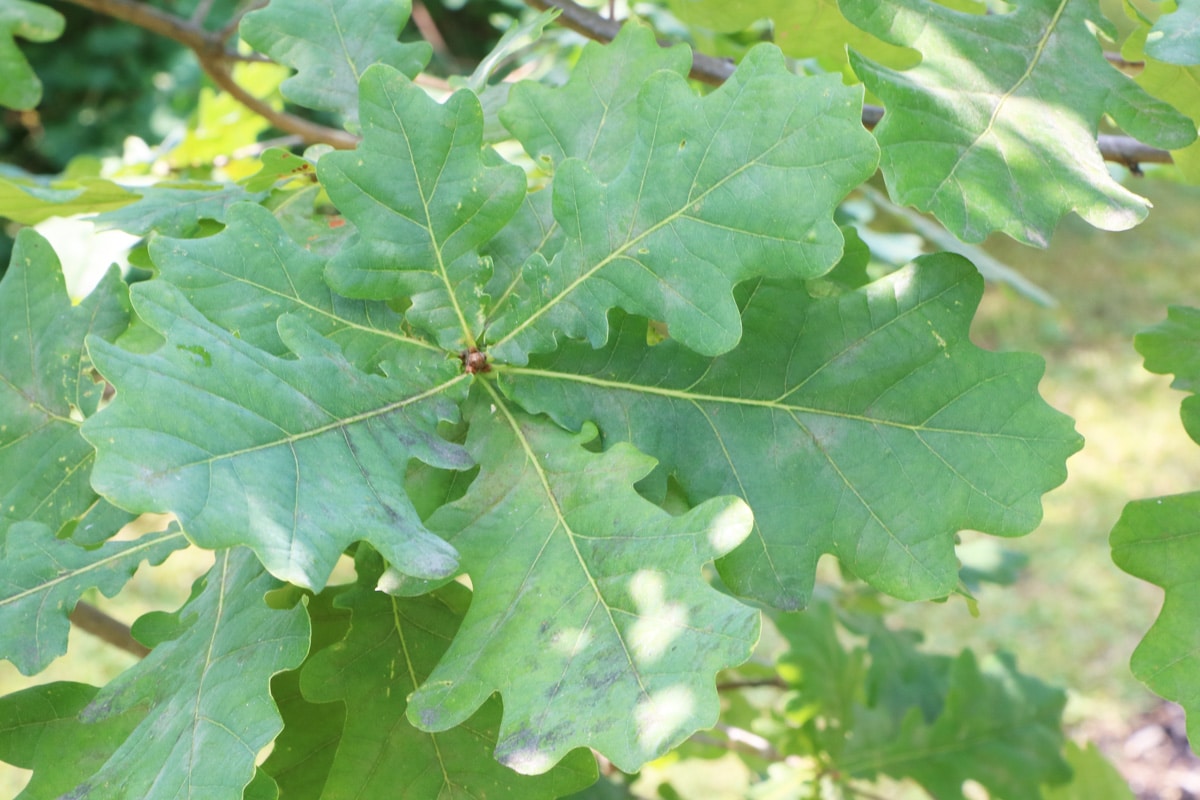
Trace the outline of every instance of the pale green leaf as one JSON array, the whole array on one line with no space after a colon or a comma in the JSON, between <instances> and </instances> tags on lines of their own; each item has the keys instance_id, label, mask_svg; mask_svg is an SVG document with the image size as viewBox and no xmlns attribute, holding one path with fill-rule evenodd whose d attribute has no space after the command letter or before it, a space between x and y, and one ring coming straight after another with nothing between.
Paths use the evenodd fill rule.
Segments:
<instances>
[{"instance_id":1,"label":"pale green leaf","mask_svg":"<svg viewBox=\"0 0 1200 800\"><path fill-rule=\"evenodd\" d=\"M310 0L271 0L267 7L247 14L240 24L239 32L244 40L279 63L298 71L281 85L284 96L294 103L314 109L339 113L352 125L358 118L357 90L359 82L368 68L375 64L385 64L413 78L424 68L433 51L426 42L400 43L397 38L412 13L410 0L323 0L315 3Z\"/></svg>"},{"instance_id":2,"label":"pale green leaf","mask_svg":"<svg viewBox=\"0 0 1200 800\"><path fill-rule=\"evenodd\" d=\"M61 13L47 6L23 0L0 0L0 105L19 110L33 109L40 103L42 96L42 84L16 44L17 37L33 42L49 42L58 38L64 30L65 20Z\"/></svg>"},{"instance_id":3,"label":"pale green leaf","mask_svg":"<svg viewBox=\"0 0 1200 800\"><path fill-rule=\"evenodd\" d=\"M700 98L677 73L660 69L637 90L637 133L628 146L628 160L620 174L605 183L581 157L569 158L557 167L553 185L553 213L567 240L553 259L537 253L524 265L521 285L489 325L490 352L501 360L523 363L528 352L552 350L558 336L585 338L599 347L608 339L607 310L614 307L666 322L674 339L709 356L731 349L742 336L732 286L755 276L812 278L830 270L842 256L843 238L831 215L840 198L874 171L877 152L861 125L861 94L832 76L801 78L788 72L779 50L766 45L753 49L723 87Z\"/></svg>"},{"instance_id":4,"label":"pale green leaf","mask_svg":"<svg viewBox=\"0 0 1200 800\"><path fill-rule=\"evenodd\" d=\"M315 180L315 162L309 160L281 147L270 147L261 154L260 158L262 165L258 172L240 182L249 192L258 192L268 190L274 187L281 181L290 181L298 179Z\"/></svg>"},{"instance_id":5,"label":"pale green leaf","mask_svg":"<svg viewBox=\"0 0 1200 800\"><path fill-rule=\"evenodd\" d=\"M1200 65L1200 3L1195 0L1175 0L1167 4L1169 10L1157 19L1146 38L1146 53L1153 58L1166 63L1184 66Z\"/></svg>"},{"instance_id":6,"label":"pale green leaf","mask_svg":"<svg viewBox=\"0 0 1200 800\"><path fill-rule=\"evenodd\" d=\"M146 716L97 771L62 799L114 800L203 797L207 800L240 800L255 771L255 757L281 730L281 720L268 691L271 675L300 665L309 646L309 623L302 607L276 611L264 604L264 593L278 585L246 549L221 552L200 589L175 617L173 638L157 645L147 657L106 685L79 715L85 725L102 724L133 709L145 709ZM70 750L63 750L58 758L70 758Z\"/></svg>"},{"instance_id":7,"label":"pale green leaf","mask_svg":"<svg viewBox=\"0 0 1200 800\"><path fill-rule=\"evenodd\" d=\"M921 50L922 64L899 73L852 53L851 65L868 88L883 100L887 112L875 132L883 151L881 166L893 200L931 212L950 230L966 242L976 242L999 230L1020 241L1045 246L1062 215L1073 211L1097 228L1123 231L1145 217L1148 202L1120 186L1109 174L1096 143L1098 123L1106 111L1133 134L1154 145L1177 149L1195 141L1195 126L1172 108L1140 91L1132 80L1107 64L1092 28L1109 26L1093 0L1029 0L1009 12L983 16L958 14L926 0L842 0L840 7L852 22L883 40Z\"/></svg>"},{"instance_id":8,"label":"pale green leaf","mask_svg":"<svg viewBox=\"0 0 1200 800\"><path fill-rule=\"evenodd\" d=\"M425 733L414 728L405 717L409 695L424 682L453 638L470 602L470 592L455 582L423 597L400 599L373 590L382 566L361 573L359 585L339 597L336 604L353 612L347 639L318 653L304 668L300 684L305 697L314 702L342 701L346 710L345 727L322 799L335 800L402 795L415 798L477 798L527 800L556 798L592 783L596 778L595 760L587 751L574 752L549 774L534 776L519 775L491 758L501 720L501 702L492 697L465 723L442 733Z\"/></svg>"},{"instance_id":9,"label":"pale green leaf","mask_svg":"<svg viewBox=\"0 0 1200 800\"><path fill-rule=\"evenodd\" d=\"M293 316L279 320L280 339L300 359L284 360L256 348L214 325L187 303L180 290L162 280L138 284L133 293L136 313L167 340L155 353L135 354L93 338L88 343L98 369L118 389L114 401L85 425L84 434L98 451L92 485L113 503L132 512L169 511L177 515L191 540L212 550L242 544L250 546L274 575L310 588L322 587L342 551L355 540L368 539L402 572L431 579L451 573L457 563L452 549L424 529L403 490L403 467L412 457L440 467L462 468L470 464L463 450L436 436L438 422L455 414L449 399L465 389L467 376L459 373L459 362L435 355L426 365L413 360L393 377L364 374L348 363L337 348Z\"/></svg>"},{"instance_id":10,"label":"pale green leaf","mask_svg":"<svg viewBox=\"0 0 1200 800\"><path fill-rule=\"evenodd\" d=\"M529 411L546 412L570 430L594 420L608 442L629 440L675 476L692 502L725 493L743 496L755 512L755 530L745 544L717 563L723 579L735 592L786 609L803 608L811 595L817 559L832 553L857 576L890 595L913 600L946 596L958 585L955 532L970 528L1008 537L1029 532L1041 519L1040 496L1066 479L1065 459L1082 445L1068 418L1049 408L1036 394L1044 363L1033 355L990 353L971 345L967 329L982 292L982 281L968 262L953 255L934 255L859 290L816 301L802 288L765 284L750 287L742 319L746 334L740 347L714 360L690 353L672 339L648 350L645 321L625 319L608 348L598 351L574 344L527 367L496 366L508 391Z\"/></svg>"},{"instance_id":11,"label":"pale green leaf","mask_svg":"<svg viewBox=\"0 0 1200 800\"><path fill-rule=\"evenodd\" d=\"M847 47L892 68L901 69L919 62L919 55L910 49L891 45L876 38L850 23L840 11L836 0L760 0L732 3L721 0L669 0L670 8L685 21L717 31L734 32L742 30L758 19L769 18L772 22L773 40L787 56L799 59L815 58L828 69L838 70L847 65Z\"/></svg>"},{"instance_id":12,"label":"pale green leaf","mask_svg":"<svg viewBox=\"0 0 1200 800\"><path fill-rule=\"evenodd\" d=\"M114 269L80 305L72 306L58 259L47 241L31 229L26 228L18 234L10 265L0 282L0 540L11 523L26 519L47 524L53 532L90 509L97 499L88 481L94 453L78 433L81 422L96 410L104 387L95 377L83 342L89 334L112 341L128 326L129 310L125 287Z\"/></svg>"},{"instance_id":13,"label":"pale green leaf","mask_svg":"<svg viewBox=\"0 0 1200 800\"><path fill-rule=\"evenodd\" d=\"M89 551L71 541L56 538L52 530L42 523L22 522L12 526L0 542L0 627L5 633L0 639L0 658L9 659L23 674L31 675L41 671L55 658L66 652L69 627L68 617L83 593L94 586L109 598L115 596L143 561L156 565L188 542L177 528L144 536L134 541L113 542Z\"/></svg>"},{"instance_id":14,"label":"pale green leaf","mask_svg":"<svg viewBox=\"0 0 1200 800\"><path fill-rule=\"evenodd\" d=\"M1200 590L1195 577L1200 566L1200 491L1183 494L1139 500L1128 503L1110 536L1113 560L1123 571L1163 588L1166 595L1157 619L1135 651L1131 663L1133 674L1154 692L1183 706L1187 713L1189 737L1200 741L1200 629L1194 623L1200 613ZM1134 341L1150 372L1175 374L1174 387L1190 393L1182 403L1182 420L1191 439L1200 443L1200 360L1195 346L1200 340L1200 309L1171 306L1167 320L1139 334Z\"/></svg>"},{"instance_id":15,"label":"pale green leaf","mask_svg":"<svg viewBox=\"0 0 1200 800\"><path fill-rule=\"evenodd\" d=\"M716 671L746 661L758 636L757 614L707 585L701 574L704 563L736 546L752 524L747 507L735 498L715 498L676 518L635 494L633 484L653 468L653 461L624 443L596 455L582 446L595 435L594 427L573 435L540 418L524 415L483 381L472 411L466 446L482 469L463 498L438 510L427 523L457 547L475 592L463 623L434 672L411 699L407 715L421 730L443 731L463 723L496 691L505 705L495 755L501 763L527 774L543 773L575 747L592 746L621 769L631 772L717 720L718 700L713 681Z\"/></svg>"},{"instance_id":16,"label":"pale green leaf","mask_svg":"<svg viewBox=\"0 0 1200 800\"><path fill-rule=\"evenodd\" d=\"M457 350L473 344L482 326L488 268L475 250L513 218L525 195L524 172L512 165L491 165L481 149L482 115L478 99L468 91L458 91L441 106L399 72L384 66L376 66L366 72L361 83L363 142L354 152L328 154L318 162L318 175L339 210L358 228L362 241L332 259L326 275L334 289L349 296L385 300L404 294L414 299L408 318L433 334L440 345Z\"/></svg>"},{"instance_id":17,"label":"pale green leaf","mask_svg":"<svg viewBox=\"0 0 1200 800\"><path fill-rule=\"evenodd\" d=\"M1142 24L1126 40L1122 47L1122 56L1129 61L1141 61L1145 65L1136 78L1138 85L1152 95L1167 102L1195 121L1200 120L1200 66L1183 66L1163 62L1146 55L1145 42L1149 29L1149 23L1139 20ZM1200 140L1171 153L1175 164L1187 180L1193 183L1200 183Z\"/></svg>"},{"instance_id":18,"label":"pale green leaf","mask_svg":"<svg viewBox=\"0 0 1200 800\"><path fill-rule=\"evenodd\" d=\"M34 225L56 215L64 217L113 210L135 202L138 195L106 179L90 177L51 180L11 176L0 179L0 216L25 225Z\"/></svg>"},{"instance_id":19,"label":"pale green leaf","mask_svg":"<svg viewBox=\"0 0 1200 800\"><path fill-rule=\"evenodd\" d=\"M397 358L408 348L420 348L417 355L427 357L433 347L403 334L401 316L380 301L349 300L331 292L323 277L325 261L289 239L272 213L257 204L239 203L229 209L226 229L215 236L196 239L154 239L149 252L163 278L182 290L189 303L213 322L249 344L278 356L288 354L276 324L281 315L292 314L340 347L350 361L365 370L373 370L381 362Z\"/></svg>"},{"instance_id":20,"label":"pale green leaf","mask_svg":"<svg viewBox=\"0 0 1200 800\"><path fill-rule=\"evenodd\" d=\"M1126 780L1112 763L1100 752L1095 743L1089 742L1083 748L1068 739L1066 743L1066 759L1073 772L1073 778L1069 784L1045 787L1042 796L1043 800L1137 800Z\"/></svg>"}]
</instances>

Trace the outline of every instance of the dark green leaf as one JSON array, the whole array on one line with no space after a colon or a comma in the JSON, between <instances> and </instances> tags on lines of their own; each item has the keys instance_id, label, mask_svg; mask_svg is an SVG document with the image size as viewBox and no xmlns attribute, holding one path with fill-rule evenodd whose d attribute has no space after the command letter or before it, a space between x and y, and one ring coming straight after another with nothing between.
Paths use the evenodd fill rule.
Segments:
<instances>
[{"instance_id":1,"label":"dark green leaf","mask_svg":"<svg viewBox=\"0 0 1200 800\"><path fill-rule=\"evenodd\" d=\"M625 319L609 347L598 351L574 344L527 367L496 367L515 398L528 410L546 412L570 430L594 420L608 441L628 440L660 461L694 501L729 492L744 497L755 512L755 532L741 547L717 563L723 578L734 591L784 609L803 608L811 593L818 557L833 553L856 575L881 590L908 600L947 596L958 582L954 534L965 527L1011 537L1026 533L1041 520L1040 495L1066 479L1065 459L1082 445L1068 418L1049 408L1035 393L1044 365L1033 355L988 353L969 343L968 325L982 293L982 282L966 260L939 254L840 297L813 300L803 288L761 284L748 290L742 345L715 360L690 353L672 340L647 349L645 322Z\"/></svg>"},{"instance_id":2,"label":"dark green leaf","mask_svg":"<svg viewBox=\"0 0 1200 800\"><path fill-rule=\"evenodd\" d=\"M430 579L452 573L457 561L452 549L424 529L403 490L403 466L413 457L439 467L464 468L470 463L462 449L436 436L437 423L456 414L448 399L465 390L467 375L458 374L458 362L438 356L423 364L413 361L394 377L366 375L347 362L336 347L292 316L279 320L282 343L301 358L286 361L251 346L211 323L186 302L179 289L161 280L138 284L133 294L137 314L167 339L156 352L138 355L93 338L88 343L99 370L118 388L115 400L85 426L84 434L99 451L92 484L112 503L136 513L154 510L176 513L192 541L212 550L242 544L250 546L275 576L311 588L322 587L342 551L355 540L370 540L401 572Z\"/></svg>"},{"instance_id":3,"label":"dark green leaf","mask_svg":"<svg viewBox=\"0 0 1200 800\"><path fill-rule=\"evenodd\" d=\"M342 642L320 652L303 670L301 686L306 698L316 702L343 701L346 711L346 724L323 798L333 800L401 795L416 798L509 798L516 800L559 797L596 781L595 761L587 751L575 752L547 775L521 776L491 758L501 720L501 703L493 696L466 722L442 733L422 733L404 718L409 695L424 682L454 636L470 600L470 592L454 582L424 597L400 599L373 590L378 571L339 598L338 603L353 613L349 636Z\"/></svg>"},{"instance_id":4,"label":"dark green leaf","mask_svg":"<svg viewBox=\"0 0 1200 800\"><path fill-rule=\"evenodd\" d=\"M113 800L203 797L207 800L239 800L255 773L255 755L277 735L282 725L268 689L272 674L300 665L309 646L309 624L303 609L273 610L263 602L264 593L278 585L246 549L220 553L200 592L177 615L173 639L157 645L147 657L104 687L80 714L84 732L91 725L105 723L133 709L145 709L146 716L97 771L62 800ZM57 757L68 762L75 755L65 748Z\"/></svg>"}]
</instances>

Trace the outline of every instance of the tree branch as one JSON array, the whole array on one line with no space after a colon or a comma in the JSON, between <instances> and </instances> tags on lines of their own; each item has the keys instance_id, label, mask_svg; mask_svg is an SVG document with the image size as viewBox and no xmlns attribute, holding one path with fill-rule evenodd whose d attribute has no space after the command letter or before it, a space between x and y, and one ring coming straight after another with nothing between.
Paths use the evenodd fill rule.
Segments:
<instances>
[{"instance_id":1,"label":"tree branch","mask_svg":"<svg viewBox=\"0 0 1200 800\"><path fill-rule=\"evenodd\" d=\"M115 646L140 658L144 657L151 651L132 637L129 627L89 604L81 601L77 603L70 615L71 624Z\"/></svg>"},{"instance_id":2,"label":"tree branch","mask_svg":"<svg viewBox=\"0 0 1200 800\"><path fill-rule=\"evenodd\" d=\"M615 38L621 26L617 21L606 19L570 0L526 0L527 4L538 10L557 9L561 12L558 21L568 28L596 41L608 42ZM1105 160L1123 164L1136 173L1140 173L1139 165L1145 163L1174 163L1169 151L1151 147L1131 137L1124 136L1102 135L1098 139L1098 146ZM720 85L733 73L734 63L695 52L690 77L712 85ZM863 111L863 125L872 130L882 118L885 109L865 104ZM659 40L664 46L670 43Z\"/></svg>"},{"instance_id":3,"label":"tree branch","mask_svg":"<svg viewBox=\"0 0 1200 800\"><path fill-rule=\"evenodd\" d=\"M197 23L180 18L135 0L67 0L74 4L119 20L125 21L185 45L195 53L201 66L215 83L249 109L263 117L280 130L300 137L306 144L325 143L341 149L351 149L357 145L359 138L345 131L317 124L301 117L272 108L269 104L252 95L235 82L229 69L229 63L239 59L238 54L226 52L225 40L232 31L208 32Z\"/></svg>"}]
</instances>

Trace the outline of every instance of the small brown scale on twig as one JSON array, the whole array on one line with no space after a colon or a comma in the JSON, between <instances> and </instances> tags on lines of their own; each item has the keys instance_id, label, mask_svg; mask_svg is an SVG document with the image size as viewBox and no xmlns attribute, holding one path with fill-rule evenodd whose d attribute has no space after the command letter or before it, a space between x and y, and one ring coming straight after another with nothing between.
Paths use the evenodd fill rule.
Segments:
<instances>
[{"instance_id":1,"label":"small brown scale on twig","mask_svg":"<svg viewBox=\"0 0 1200 800\"><path fill-rule=\"evenodd\" d=\"M488 361L486 353L482 352L476 347L473 346L460 353L459 357L463 364L464 371L468 374L484 373L490 371L491 367Z\"/></svg>"}]
</instances>

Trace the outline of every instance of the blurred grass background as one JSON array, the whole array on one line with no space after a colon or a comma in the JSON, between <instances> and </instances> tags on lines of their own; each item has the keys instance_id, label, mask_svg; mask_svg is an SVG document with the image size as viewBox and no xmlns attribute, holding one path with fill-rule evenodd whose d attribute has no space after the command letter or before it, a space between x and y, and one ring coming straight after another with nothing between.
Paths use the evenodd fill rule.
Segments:
<instances>
[{"instance_id":1,"label":"blurred grass background","mask_svg":"<svg viewBox=\"0 0 1200 800\"><path fill-rule=\"evenodd\" d=\"M1030 559L1017 585L980 590L980 617L972 618L961 600L903 607L897 620L925 630L931 648L952 653L967 645L982 653L1002 648L1015 653L1023 670L1072 690L1069 721L1110 720L1117 724L1156 702L1129 674L1128 657L1158 612L1162 592L1122 573L1111 563L1107 538L1125 503L1134 498L1200 489L1200 453L1179 422L1180 393L1169 390L1170 378L1146 374L1132 345L1133 334L1165 317L1167 304L1200 304L1200 188L1140 179L1130 186L1156 204L1147 222L1127 233L1102 233L1073 218L1062 224L1049 251L1035 251L999 237L988 242L986 249L1055 295L1061 305L1044 309L1002 287L989 286L973 328L974 342L990 349L1040 352L1048 364L1041 392L1052 405L1073 417L1087 441L1084 450L1069 461L1069 481L1045 498L1045 521L1032 535L1002 543ZM173 555L161 568L142 569L114 601L93 592L84 598L128 623L149 610L177 608L187 597L193 580L207 571L212 555L194 549ZM133 663L134 658L75 630L69 652L36 677L23 677L8 662L0 662L0 693L58 679L102 684ZM24 772L0 763L0 797L14 797L27 778Z\"/></svg>"}]
</instances>

